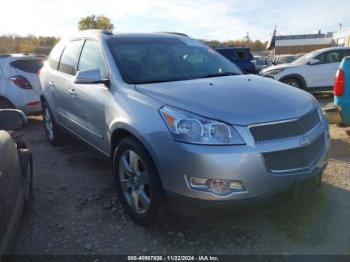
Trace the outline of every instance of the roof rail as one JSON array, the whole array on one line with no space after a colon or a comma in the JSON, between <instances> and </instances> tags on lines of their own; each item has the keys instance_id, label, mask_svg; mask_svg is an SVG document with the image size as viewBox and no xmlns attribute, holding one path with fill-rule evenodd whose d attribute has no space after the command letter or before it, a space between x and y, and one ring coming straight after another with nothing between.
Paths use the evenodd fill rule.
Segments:
<instances>
[{"instance_id":1,"label":"roof rail","mask_svg":"<svg viewBox=\"0 0 350 262\"><path fill-rule=\"evenodd\" d=\"M109 31L101 29L85 29L87 30L82 30L79 32L91 32L102 33L102 34L110 36L114 34L113 33Z\"/></svg>"},{"instance_id":2,"label":"roof rail","mask_svg":"<svg viewBox=\"0 0 350 262\"><path fill-rule=\"evenodd\" d=\"M182 36L189 37L188 35L183 33L177 32L155 32L157 33L170 34Z\"/></svg>"}]
</instances>

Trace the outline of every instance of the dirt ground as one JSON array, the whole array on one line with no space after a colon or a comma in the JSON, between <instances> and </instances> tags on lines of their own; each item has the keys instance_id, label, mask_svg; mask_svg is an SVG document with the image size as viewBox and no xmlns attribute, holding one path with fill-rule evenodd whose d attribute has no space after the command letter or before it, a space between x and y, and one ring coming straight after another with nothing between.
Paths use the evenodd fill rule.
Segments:
<instances>
[{"instance_id":1,"label":"dirt ground","mask_svg":"<svg viewBox=\"0 0 350 262\"><path fill-rule=\"evenodd\" d=\"M27 128L21 133L33 152L35 165L34 202L31 215L23 222L12 254L36 254L57 255L70 254L189 254L350 254L350 137L346 135L344 128L331 126L331 148L329 164L325 172L321 189L302 201L277 208L267 212L229 218L208 224L204 223L186 225L172 221L164 225L144 228L136 225L126 216L117 199L110 164L93 151L69 138L67 145L57 148L51 147L46 140L40 118L32 118ZM327 100L321 102L327 105Z\"/></svg>"}]
</instances>

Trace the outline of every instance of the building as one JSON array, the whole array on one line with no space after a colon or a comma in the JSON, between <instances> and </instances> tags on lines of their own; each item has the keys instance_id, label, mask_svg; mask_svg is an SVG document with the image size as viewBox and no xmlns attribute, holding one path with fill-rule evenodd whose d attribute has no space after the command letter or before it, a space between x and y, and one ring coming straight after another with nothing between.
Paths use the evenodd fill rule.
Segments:
<instances>
[{"instance_id":1,"label":"building","mask_svg":"<svg viewBox=\"0 0 350 262\"><path fill-rule=\"evenodd\" d=\"M344 29L337 32L333 33L333 37L334 41L337 46L343 46L350 47L350 28L346 28L348 29Z\"/></svg>"},{"instance_id":2,"label":"building","mask_svg":"<svg viewBox=\"0 0 350 262\"><path fill-rule=\"evenodd\" d=\"M271 55L292 54L307 53L319 49L333 46L335 44L333 38L332 33L324 34L320 33L316 34L292 35L284 35L276 36L276 31L275 29L273 35L266 48L271 51L270 52Z\"/></svg>"}]
</instances>

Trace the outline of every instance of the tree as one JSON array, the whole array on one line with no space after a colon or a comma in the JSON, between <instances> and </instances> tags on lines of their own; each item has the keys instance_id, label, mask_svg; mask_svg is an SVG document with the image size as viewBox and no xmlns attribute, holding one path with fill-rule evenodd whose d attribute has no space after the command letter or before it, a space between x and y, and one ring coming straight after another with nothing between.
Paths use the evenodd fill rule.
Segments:
<instances>
[{"instance_id":1,"label":"tree","mask_svg":"<svg viewBox=\"0 0 350 262\"><path fill-rule=\"evenodd\" d=\"M109 31L113 31L114 27L114 26L111 22L111 20L107 17L102 15L100 16L91 15L80 19L80 20L78 23L79 30L94 29L101 29Z\"/></svg>"}]
</instances>

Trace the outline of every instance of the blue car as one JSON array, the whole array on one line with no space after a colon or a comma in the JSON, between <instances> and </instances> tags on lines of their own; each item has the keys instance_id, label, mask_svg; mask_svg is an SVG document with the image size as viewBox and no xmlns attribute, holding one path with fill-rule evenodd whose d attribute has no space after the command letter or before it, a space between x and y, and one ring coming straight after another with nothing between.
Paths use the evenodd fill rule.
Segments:
<instances>
[{"instance_id":1,"label":"blue car","mask_svg":"<svg viewBox=\"0 0 350 262\"><path fill-rule=\"evenodd\" d=\"M241 71L245 74L256 74L258 73L253 61L255 61L253 56L249 48L225 47L227 48L216 48L215 50L222 55L239 67Z\"/></svg>"},{"instance_id":2,"label":"blue car","mask_svg":"<svg viewBox=\"0 0 350 262\"><path fill-rule=\"evenodd\" d=\"M343 59L337 72L334 84L333 93L334 91L334 103L337 108L339 113L340 123L346 125L350 125L350 56Z\"/></svg>"}]
</instances>

